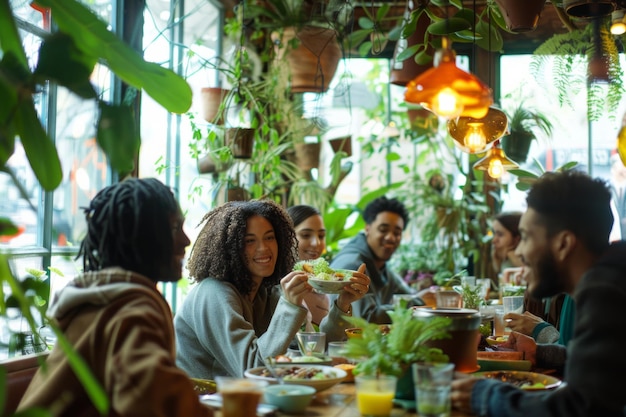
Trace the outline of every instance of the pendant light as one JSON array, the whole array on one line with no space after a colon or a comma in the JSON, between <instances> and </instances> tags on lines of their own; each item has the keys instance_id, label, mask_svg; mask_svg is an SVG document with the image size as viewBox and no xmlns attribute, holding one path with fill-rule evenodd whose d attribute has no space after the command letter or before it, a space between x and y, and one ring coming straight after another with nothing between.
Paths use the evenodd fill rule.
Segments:
<instances>
[{"instance_id":1,"label":"pendant light","mask_svg":"<svg viewBox=\"0 0 626 417\"><path fill-rule=\"evenodd\" d=\"M442 48L436 51L434 59L434 67L426 71L408 83L405 92L405 101L409 103L418 104L434 113L438 116L448 119L456 118L462 116L480 119L487 115L489 108L493 102L491 89L475 76L458 68L456 64L456 54L450 47L449 38L442 37Z\"/></svg>"},{"instance_id":2,"label":"pendant light","mask_svg":"<svg viewBox=\"0 0 626 417\"><path fill-rule=\"evenodd\" d=\"M497 179L501 177L505 170L518 169L520 167L512 160L507 157L504 152L499 146L499 141L496 141L491 149L488 150L487 155L474 164L473 168L479 170L487 171L490 177Z\"/></svg>"},{"instance_id":3,"label":"pendant light","mask_svg":"<svg viewBox=\"0 0 626 417\"><path fill-rule=\"evenodd\" d=\"M455 145L463 151L471 154L480 153L491 147L494 143L506 133L508 125L508 120L506 114L497 108L490 107L487 114L484 118L479 119L468 117L461 117L448 121L448 131L454 140Z\"/></svg>"}]
</instances>

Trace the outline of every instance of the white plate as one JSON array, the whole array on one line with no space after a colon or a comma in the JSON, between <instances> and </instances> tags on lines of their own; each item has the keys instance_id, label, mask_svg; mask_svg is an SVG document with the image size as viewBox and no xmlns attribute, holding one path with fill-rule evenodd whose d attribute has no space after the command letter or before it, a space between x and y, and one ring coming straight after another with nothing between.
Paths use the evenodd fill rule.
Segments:
<instances>
[{"instance_id":1,"label":"white plate","mask_svg":"<svg viewBox=\"0 0 626 417\"><path fill-rule=\"evenodd\" d=\"M311 286L318 292L328 294L337 294L341 292L346 285L350 284L350 279L352 275L356 271L341 269L335 270L335 274L342 274L341 280L337 279L338 278L326 280L315 279L315 275L310 275L308 281Z\"/></svg>"},{"instance_id":2,"label":"white plate","mask_svg":"<svg viewBox=\"0 0 626 417\"><path fill-rule=\"evenodd\" d=\"M347 375L346 371L331 366L310 364L308 365L276 364L274 367L278 369L283 368L287 369L291 368L308 369L316 369L321 371L325 377L324 379L284 379L284 383L310 386L316 389L317 392L322 391L331 387L342 381ZM246 378L265 380L272 384L276 384L277 380L272 377L261 376L261 373L267 369L263 366L246 370L244 374Z\"/></svg>"},{"instance_id":3,"label":"white plate","mask_svg":"<svg viewBox=\"0 0 626 417\"><path fill-rule=\"evenodd\" d=\"M218 393L214 394L206 395L200 395L200 401L204 404L216 410L221 410L223 401L221 395ZM257 416L260 417L274 415L278 409L277 407L269 404L259 403L257 407Z\"/></svg>"}]
</instances>

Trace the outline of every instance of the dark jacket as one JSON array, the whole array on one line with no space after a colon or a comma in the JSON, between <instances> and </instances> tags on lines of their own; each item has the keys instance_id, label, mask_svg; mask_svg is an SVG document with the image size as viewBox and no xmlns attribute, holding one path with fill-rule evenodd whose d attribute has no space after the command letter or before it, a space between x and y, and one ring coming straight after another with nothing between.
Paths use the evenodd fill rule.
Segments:
<instances>
[{"instance_id":1,"label":"dark jacket","mask_svg":"<svg viewBox=\"0 0 626 417\"><path fill-rule=\"evenodd\" d=\"M381 270L377 269L374 263L374 256L367 243L365 234L361 232L349 242L345 246L332 260L331 265L332 269L345 269L356 270L363 262L367 267L366 273L371 281L368 293L361 299L352 303L354 316L363 318L372 323L389 324L391 320L386 311L393 309L392 302L393 294L410 294L414 292L402 279L399 275L392 271L385 265Z\"/></svg>"},{"instance_id":2,"label":"dark jacket","mask_svg":"<svg viewBox=\"0 0 626 417\"><path fill-rule=\"evenodd\" d=\"M625 390L626 358L624 351L626 344L626 322L623 318L626 304L626 242L622 241L612 245L602 258L584 274L575 291L576 315L574 335L567 348L567 360L563 387L550 392L540 393L525 392L510 385L491 380L482 380L475 384L472 394L472 410L479 416L496 416L500 417L517 416L549 417L556 416L571 417L584 416L623 417L626 404Z\"/></svg>"}]
</instances>

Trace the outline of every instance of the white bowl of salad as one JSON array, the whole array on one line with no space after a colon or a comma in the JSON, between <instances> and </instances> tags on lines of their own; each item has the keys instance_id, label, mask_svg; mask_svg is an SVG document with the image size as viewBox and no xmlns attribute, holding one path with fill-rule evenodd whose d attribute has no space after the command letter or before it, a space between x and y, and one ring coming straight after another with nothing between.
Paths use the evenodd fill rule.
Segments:
<instances>
[{"instance_id":1,"label":"white bowl of salad","mask_svg":"<svg viewBox=\"0 0 626 417\"><path fill-rule=\"evenodd\" d=\"M328 294L337 294L341 292L345 286L350 284L350 279L355 271L343 269L332 269L324 258L317 258L319 259L308 261L300 261L294 266L294 270L299 271L303 271L307 273L309 277L308 282L317 292Z\"/></svg>"}]
</instances>

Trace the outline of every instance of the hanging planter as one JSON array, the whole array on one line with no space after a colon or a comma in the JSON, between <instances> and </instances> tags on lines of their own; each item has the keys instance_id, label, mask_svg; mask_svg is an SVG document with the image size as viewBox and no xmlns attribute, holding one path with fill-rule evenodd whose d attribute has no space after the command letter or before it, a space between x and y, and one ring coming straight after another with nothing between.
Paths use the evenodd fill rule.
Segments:
<instances>
[{"instance_id":1,"label":"hanging planter","mask_svg":"<svg viewBox=\"0 0 626 417\"><path fill-rule=\"evenodd\" d=\"M231 149L234 158L243 159L248 159L252 157L252 154L254 142L254 129L248 128L230 128L225 131L225 145Z\"/></svg>"},{"instance_id":2,"label":"hanging planter","mask_svg":"<svg viewBox=\"0 0 626 417\"><path fill-rule=\"evenodd\" d=\"M228 169L232 164L229 162L216 161L213 156L209 152L207 154L197 159L197 166L199 174L212 174L222 172Z\"/></svg>"},{"instance_id":3,"label":"hanging planter","mask_svg":"<svg viewBox=\"0 0 626 417\"><path fill-rule=\"evenodd\" d=\"M272 39L275 43L276 58L281 62L285 57L291 69L291 93L313 92L317 93L326 92L336 72L339 61L342 57L341 49L336 37L336 33L333 29L310 26L305 26L297 31L292 27L285 28L281 34L277 32L272 33ZM298 47L292 48L290 44L295 37L298 41Z\"/></svg>"},{"instance_id":4,"label":"hanging planter","mask_svg":"<svg viewBox=\"0 0 626 417\"><path fill-rule=\"evenodd\" d=\"M507 156L508 157L518 163L523 163L527 160L531 144L535 137L534 133L519 132L521 133L512 134L504 136L501 141L502 148Z\"/></svg>"},{"instance_id":5,"label":"hanging planter","mask_svg":"<svg viewBox=\"0 0 626 417\"><path fill-rule=\"evenodd\" d=\"M298 143L294 144L295 154L295 162L302 170L307 171L319 167L320 159L321 143L317 142L313 143Z\"/></svg>"},{"instance_id":6,"label":"hanging planter","mask_svg":"<svg viewBox=\"0 0 626 417\"><path fill-rule=\"evenodd\" d=\"M495 0L504 18L508 30L516 33L532 31L537 27L538 21L545 4L545 0L527 0L523 1L515 0Z\"/></svg>"},{"instance_id":7,"label":"hanging planter","mask_svg":"<svg viewBox=\"0 0 626 417\"><path fill-rule=\"evenodd\" d=\"M202 105L203 117L207 122L219 125L223 124L225 111L219 112L220 106L224 99L229 94L229 90L224 89L217 87L206 87L201 89L201 103Z\"/></svg>"},{"instance_id":8,"label":"hanging planter","mask_svg":"<svg viewBox=\"0 0 626 417\"><path fill-rule=\"evenodd\" d=\"M220 183L213 189L212 196L212 200L215 206L216 207L220 206L227 202L232 201L245 201L249 200L250 196L249 192L242 187L235 185L229 181L228 182Z\"/></svg>"},{"instance_id":9,"label":"hanging planter","mask_svg":"<svg viewBox=\"0 0 626 417\"><path fill-rule=\"evenodd\" d=\"M352 154L351 136L344 136L346 137L335 138L328 141L335 154L341 151L346 153L348 157L353 155Z\"/></svg>"}]
</instances>

